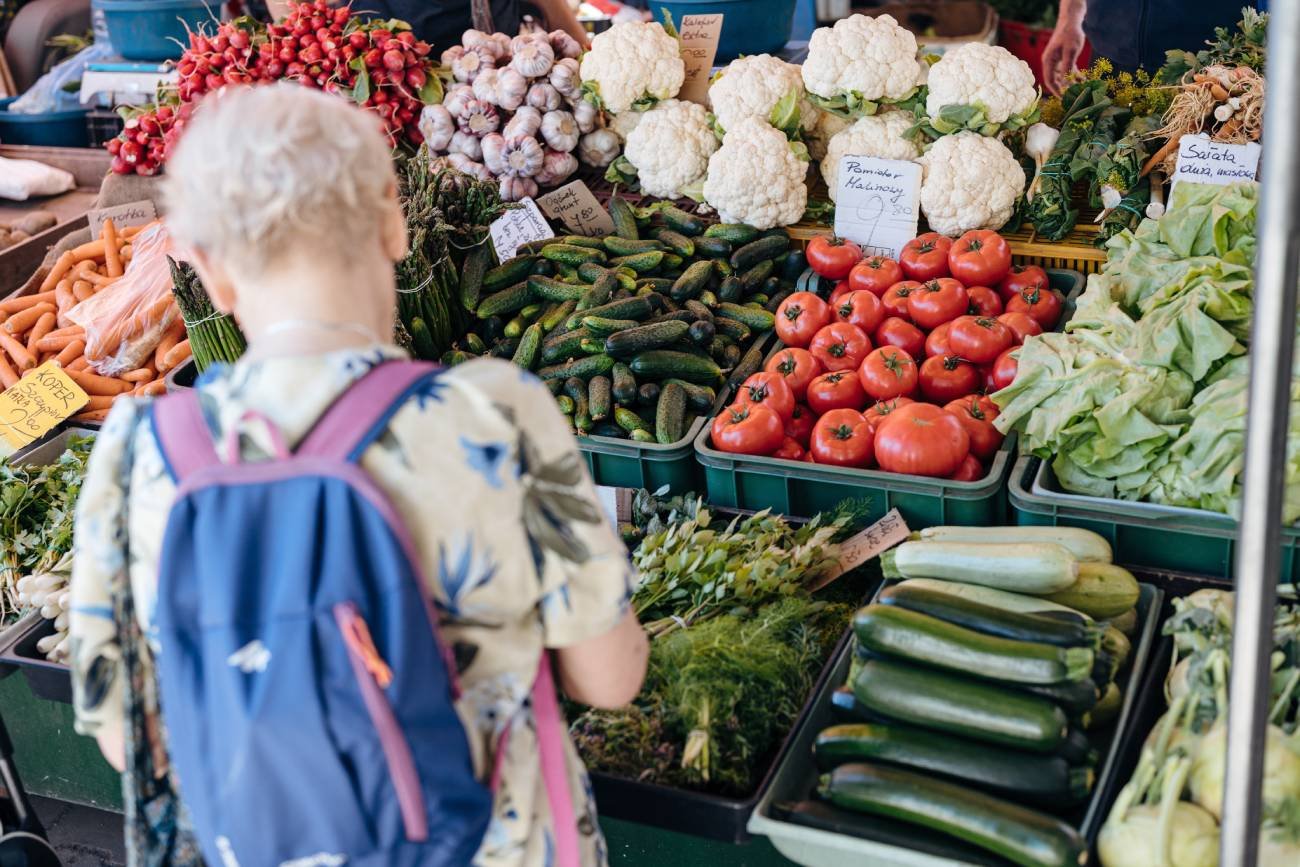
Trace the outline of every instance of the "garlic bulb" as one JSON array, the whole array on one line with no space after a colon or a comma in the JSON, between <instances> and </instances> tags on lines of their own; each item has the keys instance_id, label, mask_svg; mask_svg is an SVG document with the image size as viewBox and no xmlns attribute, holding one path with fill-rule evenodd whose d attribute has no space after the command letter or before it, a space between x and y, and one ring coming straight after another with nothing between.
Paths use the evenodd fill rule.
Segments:
<instances>
[{"instance_id":1,"label":"garlic bulb","mask_svg":"<svg viewBox=\"0 0 1300 867\"><path fill-rule=\"evenodd\" d=\"M621 148L621 140L617 134L606 128L598 128L580 138L578 153L582 163L595 168L605 168L619 155Z\"/></svg>"},{"instance_id":2,"label":"garlic bulb","mask_svg":"<svg viewBox=\"0 0 1300 867\"><path fill-rule=\"evenodd\" d=\"M451 67L453 75L456 81L469 83L473 81L483 70L493 68L494 60L487 54L486 49L470 48L452 62Z\"/></svg>"},{"instance_id":3,"label":"garlic bulb","mask_svg":"<svg viewBox=\"0 0 1300 867\"><path fill-rule=\"evenodd\" d=\"M457 170L483 181L491 181L495 179L486 166L470 157L460 153L451 153L446 158L447 164Z\"/></svg>"},{"instance_id":4,"label":"garlic bulb","mask_svg":"<svg viewBox=\"0 0 1300 867\"><path fill-rule=\"evenodd\" d=\"M520 44L512 45L513 55L510 66L526 78L537 78L547 75L553 66L555 61L554 53L549 43L539 39L529 39ZM523 37L517 37L515 41L518 44Z\"/></svg>"},{"instance_id":5,"label":"garlic bulb","mask_svg":"<svg viewBox=\"0 0 1300 867\"><path fill-rule=\"evenodd\" d=\"M546 112L558 110L562 103L562 98L558 91L547 82L537 82L530 87L527 94L527 104L541 111Z\"/></svg>"},{"instance_id":6,"label":"garlic bulb","mask_svg":"<svg viewBox=\"0 0 1300 867\"><path fill-rule=\"evenodd\" d=\"M500 196L503 201L519 201L526 197L536 196L539 190L536 182L531 178L511 176L505 176L500 179Z\"/></svg>"},{"instance_id":7,"label":"garlic bulb","mask_svg":"<svg viewBox=\"0 0 1300 867\"><path fill-rule=\"evenodd\" d=\"M514 68L509 67L498 70L499 74L496 93L496 104L507 111L512 111L519 108L523 104L528 88L528 84L524 77Z\"/></svg>"},{"instance_id":8,"label":"garlic bulb","mask_svg":"<svg viewBox=\"0 0 1300 867\"><path fill-rule=\"evenodd\" d=\"M572 111L580 132L585 134L593 131L596 127L598 120L598 110L590 103L584 100L579 100L572 104Z\"/></svg>"},{"instance_id":9,"label":"garlic bulb","mask_svg":"<svg viewBox=\"0 0 1300 867\"><path fill-rule=\"evenodd\" d=\"M418 128L431 151L442 151L449 145L456 130L455 120L445 105L427 105L422 109L418 123Z\"/></svg>"},{"instance_id":10,"label":"garlic bulb","mask_svg":"<svg viewBox=\"0 0 1300 867\"><path fill-rule=\"evenodd\" d=\"M475 98L471 85L461 83L450 86L446 92L442 104L454 118L464 117L466 104Z\"/></svg>"},{"instance_id":11,"label":"garlic bulb","mask_svg":"<svg viewBox=\"0 0 1300 867\"><path fill-rule=\"evenodd\" d=\"M480 136L498 130L500 123L500 117L494 106L483 100L473 99L466 103L463 114L458 120L459 130L464 133Z\"/></svg>"},{"instance_id":12,"label":"garlic bulb","mask_svg":"<svg viewBox=\"0 0 1300 867\"><path fill-rule=\"evenodd\" d=\"M576 148L581 133L573 114L567 111L552 111L543 116L540 131L543 138L549 147L558 151L568 152Z\"/></svg>"},{"instance_id":13,"label":"garlic bulb","mask_svg":"<svg viewBox=\"0 0 1300 867\"><path fill-rule=\"evenodd\" d=\"M512 138L536 135L540 128L542 115L539 110L530 106L521 106L515 113L511 119L501 131L505 138Z\"/></svg>"},{"instance_id":14,"label":"garlic bulb","mask_svg":"<svg viewBox=\"0 0 1300 867\"><path fill-rule=\"evenodd\" d=\"M499 60L510 57L511 51L511 39L503 33L495 32L489 36L493 49L495 58Z\"/></svg>"},{"instance_id":15,"label":"garlic bulb","mask_svg":"<svg viewBox=\"0 0 1300 867\"><path fill-rule=\"evenodd\" d=\"M463 56L467 48L462 45L454 45L441 53L440 58L440 65L444 67L449 67L458 59Z\"/></svg>"},{"instance_id":16,"label":"garlic bulb","mask_svg":"<svg viewBox=\"0 0 1300 867\"><path fill-rule=\"evenodd\" d=\"M550 71L548 82L566 99L578 99L581 95L581 78L578 61L571 58L565 58L556 62Z\"/></svg>"},{"instance_id":17,"label":"garlic bulb","mask_svg":"<svg viewBox=\"0 0 1300 867\"><path fill-rule=\"evenodd\" d=\"M448 148L450 153L463 155L473 160L477 161L482 159L481 138L472 134L459 131L453 135Z\"/></svg>"},{"instance_id":18,"label":"garlic bulb","mask_svg":"<svg viewBox=\"0 0 1300 867\"><path fill-rule=\"evenodd\" d=\"M1026 193L1026 199L1032 201L1040 182L1041 173L1046 162L1050 156L1060 135L1059 130L1042 123L1035 123L1027 129L1024 149L1026 154L1034 160L1036 168L1034 177L1031 182Z\"/></svg>"},{"instance_id":19,"label":"garlic bulb","mask_svg":"<svg viewBox=\"0 0 1300 867\"><path fill-rule=\"evenodd\" d=\"M579 164L577 159L571 152L561 152L548 149L545 153L542 170L534 177L540 187L550 187L558 185L578 170Z\"/></svg>"},{"instance_id":20,"label":"garlic bulb","mask_svg":"<svg viewBox=\"0 0 1300 867\"><path fill-rule=\"evenodd\" d=\"M461 43L465 48L470 49L486 48L491 45L492 41L490 35L482 31L472 28L463 32L461 39Z\"/></svg>"},{"instance_id":21,"label":"garlic bulb","mask_svg":"<svg viewBox=\"0 0 1300 867\"><path fill-rule=\"evenodd\" d=\"M565 31L561 30L554 30L547 35L547 39L553 51L556 58L579 58L583 52L583 47L575 38Z\"/></svg>"},{"instance_id":22,"label":"garlic bulb","mask_svg":"<svg viewBox=\"0 0 1300 867\"><path fill-rule=\"evenodd\" d=\"M544 158L543 148L534 137L522 137L506 140L502 151L503 169L499 174L518 177L532 177L541 170Z\"/></svg>"},{"instance_id":23,"label":"garlic bulb","mask_svg":"<svg viewBox=\"0 0 1300 867\"><path fill-rule=\"evenodd\" d=\"M500 74L500 70L493 68L488 68L479 72L472 84L473 97L478 101L495 105L497 104L497 91Z\"/></svg>"},{"instance_id":24,"label":"garlic bulb","mask_svg":"<svg viewBox=\"0 0 1300 867\"><path fill-rule=\"evenodd\" d=\"M506 170L505 157L505 137L499 133L490 133L482 138L481 142L482 158L483 163L493 174L498 175L504 174Z\"/></svg>"}]
</instances>

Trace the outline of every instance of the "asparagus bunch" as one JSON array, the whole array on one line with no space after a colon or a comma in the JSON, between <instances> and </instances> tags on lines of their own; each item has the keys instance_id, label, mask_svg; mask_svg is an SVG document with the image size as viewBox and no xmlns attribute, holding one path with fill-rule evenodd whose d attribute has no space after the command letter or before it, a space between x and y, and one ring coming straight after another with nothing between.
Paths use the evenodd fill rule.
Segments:
<instances>
[{"instance_id":1,"label":"asparagus bunch","mask_svg":"<svg viewBox=\"0 0 1300 867\"><path fill-rule=\"evenodd\" d=\"M187 263L179 263L169 257L174 296L185 323L194 359L200 373L214 362L235 362L246 349L245 338L232 317L216 310L194 270Z\"/></svg>"}]
</instances>

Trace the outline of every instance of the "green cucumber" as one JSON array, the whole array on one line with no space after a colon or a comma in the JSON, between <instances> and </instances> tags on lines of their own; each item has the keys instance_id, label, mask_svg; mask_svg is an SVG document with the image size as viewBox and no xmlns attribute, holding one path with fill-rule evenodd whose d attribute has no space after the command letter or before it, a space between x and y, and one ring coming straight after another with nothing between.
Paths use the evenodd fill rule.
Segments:
<instances>
[{"instance_id":1,"label":"green cucumber","mask_svg":"<svg viewBox=\"0 0 1300 867\"><path fill-rule=\"evenodd\" d=\"M764 305L764 309L775 315L779 310L782 303L794 293L794 288L786 288L780 290L769 298Z\"/></svg>"},{"instance_id":2,"label":"green cucumber","mask_svg":"<svg viewBox=\"0 0 1300 867\"><path fill-rule=\"evenodd\" d=\"M629 364L631 370L639 377L661 380L675 378L703 385L714 385L721 376L721 371L717 364L708 358L703 358L684 352L668 350L651 350L637 355Z\"/></svg>"},{"instance_id":3,"label":"green cucumber","mask_svg":"<svg viewBox=\"0 0 1300 867\"><path fill-rule=\"evenodd\" d=\"M629 438L635 441L645 443L652 443L656 442L655 438L653 433L647 429L638 428L633 430L629 433Z\"/></svg>"},{"instance_id":4,"label":"green cucumber","mask_svg":"<svg viewBox=\"0 0 1300 867\"><path fill-rule=\"evenodd\" d=\"M612 411L612 387L610 378L605 375L598 375L593 377L588 384L588 399L589 411L593 421L601 421L609 417Z\"/></svg>"},{"instance_id":5,"label":"green cucumber","mask_svg":"<svg viewBox=\"0 0 1300 867\"><path fill-rule=\"evenodd\" d=\"M527 284L534 297L549 301L577 301L581 298L592 288L584 284L571 284L552 278L535 275L530 275L527 279Z\"/></svg>"},{"instance_id":6,"label":"green cucumber","mask_svg":"<svg viewBox=\"0 0 1300 867\"><path fill-rule=\"evenodd\" d=\"M732 244L723 238L709 237L706 232L706 236L694 239L696 255L712 259L729 259L734 249Z\"/></svg>"},{"instance_id":7,"label":"green cucumber","mask_svg":"<svg viewBox=\"0 0 1300 867\"><path fill-rule=\"evenodd\" d=\"M723 335L738 343L745 343L751 338L752 333L749 327L737 320L720 316L714 319L714 324L716 333Z\"/></svg>"},{"instance_id":8,"label":"green cucumber","mask_svg":"<svg viewBox=\"0 0 1300 867\"><path fill-rule=\"evenodd\" d=\"M587 316L582 319L582 326L591 332L595 336L603 338L620 331L638 327L642 325L639 321L627 319L611 319L593 316Z\"/></svg>"},{"instance_id":9,"label":"green cucumber","mask_svg":"<svg viewBox=\"0 0 1300 867\"><path fill-rule=\"evenodd\" d=\"M611 372L612 386L612 394L615 401L622 404L631 404L637 399L638 387L635 377L630 368L625 364L620 362L614 365Z\"/></svg>"},{"instance_id":10,"label":"green cucumber","mask_svg":"<svg viewBox=\"0 0 1300 867\"><path fill-rule=\"evenodd\" d=\"M630 204L616 194L611 197L609 204L610 215L617 235L622 238L635 241L639 236L635 214Z\"/></svg>"},{"instance_id":11,"label":"green cucumber","mask_svg":"<svg viewBox=\"0 0 1300 867\"><path fill-rule=\"evenodd\" d=\"M482 291L491 293L516 284L524 280L531 272L536 259L531 255L518 255L489 270L484 274L481 287Z\"/></svg>"},{"instance_id":12,"label":"green cucumber","mask_svg":"<svg viewBox=\"0 0 1300 867\"><path fill-rule=\"evenodd\" d=\"M663 257L661 265L665 272L664 276L674 278L678 275L668 273L674 270L680 269L685 263L685 259L678 254L666 252Z\"/></svg>"},{"instance_id":13,"label":"green cucumber","mask_svg":"<svg viewBox=\"0 0 1300 867\"><path fill-rule=\"evenodd\" d=\"M582 354L581 344L583 339L595 337L593 333L584 328L578 328L547 337L542 345L540 360L546 363L561 362Z\"/></svg>"},{"instance_id":14,"label":"green cucumber","mask_svg":"<svg viewBox=\"0 0 1300 867\"><path fill-rule=\"evenodd\" d=\"M733 367L727 380L729 384L737 387L761 368L764 352L762 341L758 341L748 349Z\"/></svg>"},{"instance_id":15,"label":"green cucumber","mask_svg":"<svg viewBox=\"0 0 1300 867\"><path fill-rule=\"evenodd\" d=\"M1078 681L1088 677L1094 662L1094 651L1088 647L1068 647L992 636L938 619L927 614L892 605L874 604L861 609L854 618L854 631L860 645L873 652L939 669L964 673L999 682L1045 685Z\"/></svg>"},{"instance_id":16,"label":"green cucumber","mask_svg":"<svg viewBox=\"0 0 1300 867\"><path fill-rule=\"evenodd\" d=\"M676 281L659 277L643 277L637 280L637 289L648 288L657 293L667 295Z\"/></svg>"},{"instance_id":17,"label":"green cucumber","mask_svg":"<svg viewBox=\"0 0 1300 867\"><path fill-rule=\"evenodd\" d=\"M572 416L576 410L576 405L572 398L564 394L560 394L555 397L556 402L558 407L564 415Z\"/></svg>"},{"instance_id":18,"label":"green cucumber","mask_svg":"<svg viewBox=\"0 0 1300 867\"><path fill-rule=\"evenodd\" d=\"M715 308L719 302L718 298L712 290L706 289L699 295L697 300L711 310Z\"/></svg>"},{"instance_id":19,"label":"green cucumber","mask_svg":"<svg viewBox=\"0 0 1300 867\"><path fill-rule=\"evenodd\" d=\"M488 356L494 358L499 358L507 360L511 359L518 346L520 340L516 337L514 338L504 337L495 343L489 351Z\"/></svg>"},{"instance_id":20,"label":"green cucumber","mask_svg":"<svg viewBox=\"0 0 1300 867\"><path fill-rule=\"evenodd\" d=\"M1036 614L1009 611L990 605L916 585L912 580L886 587L878 596L878 602L896 606L938 618L943 621L990 635L1013 640L1043 643L1066 647L1095 647L1099 636L1098 629L1081 621L1069 621Z\"/></svg>"},{"instance_id":21,"label":"green cucumber","mask_svg":"<svg viewBox=\"0 0 1300 867\"><path fill-rule=\"evenodd\" d=\"M655 271L663 265L665 254L661 251L649 251L622 257L611 260L610 264L615 267L628 267L638 274L645 274Z\"/></svg>"},{"instance_id":22,"label":"green cucumber","mask_svg":"<svg viewBox=\"0 0 1300 867\"><path fill-rule=\"evenodd\" d=\"M487 351L487 347L481 337L475 333L471 332L466 335L464 339L465 345L464 349L471 354L478 355L482 355Z\"/></svg>"},{"instance_id":23,"label":"green cucumber","mask_svg":"<svg viewBox=\"0 0 1300 867\"><path fill-rule=\"evenodd\" d=\"M470 360L470 356L466 353L460 350L450 350L443 354L440 360L441 364L446 367L453 367Z\"/></svg>"},{"instance_id":24,"label":"green cucumber","mask_svg":"<svg viewBox=\"0 0 1300 867\"><path fill-rule=\"evenodd\" d=\"M645 324L651 324L672 321L678 321L687 324L688 326L693 324L697 321L693 313L687 310L678 310L664 313L650 319Z\"/></svg>"},{"instance_id":25,"label":"green cucumber","mask_svg":"<svg viewBox=\"0 0 1300 867\"><path fill-rule=\"evenodd\" d=\"M807 267L806 254L801 250L789 250L782 259L780 271L781 278L792 283L798 280Z\"/></svg>"},{"instance_id":26,"label":"green cucumber","mask_svg":"<svg viewBox=\"0 0 1300 867\"><path fill-rule=\"evenodd\" d=\"M701 218L669 204L664 203L657 206L657 210L663 219L668 228L681 234L692 237L701 235L706 229L706 222Z\"/></svg>"},{"instance_id":27,"label":"green cucumber","mask_svg":"<svg viewBox=\"0 0 1300 867\"><path fill-rule=\"evenodd\" d=\"M529 273L545 276L555 276L558 272L556 263L537 257Z\"/></svg>"},{"instance_id":28,"label":"green cucumber","mask_svg":"<svg viewBox=\"0 0 1300 867\"><path fill-rule=\"evenodd\" d=\"M740 363L743 357L739 345L731 344L726 347L724 351L723 361L719 364L725 368L733 368Z\"/></svg>"},{"instance_id":29,"label":"green cucumber","mask_svg":"<svg viewBox=\"0 0 1300 867\"><path fill-rule=\"evenodd\" d=\"M783 255L789 250L789 239L782 232L782 236L773 236L763 237L741 246L733 252L730 258L730 263L737 273L742 273L764 261Z\"/></svg>"},{"instance_id":30,"label":"green cucumber","mask_svg":"<svg viewBox=\"0 0 1300 867\"><path fill-rule=\"evenodd\" d=\"M637 401L640 405L652 408L656 406L661 392L661 388L659 384L654 382L646 382L639 387L637 395Z\"/></svg>"},{"instance_id":31,"label":"green cucumber","mask_svg":"<svg viewBox=\"0 0 1300 867\"><path fill-rule=\"evenodd\" d=\"M620 406L616 408L614 413L616 423L625 430L631 433L638 430L649 432L650 430L648 423L632 410Z\"/></svg>"},{"instance_id":32,"label":"green cucumber","mask_svg":"<svg viewBox=\"0 0 1300 867\"><path fill-rule=\"evenodd\" d=\"M577 302L571 301L564 301L555 305L543 315L540 321L544 332L549 333L561 326L576 309Z\"/></svg>"},{"instance_id":33,"label":"green cucumber","mask_svg":"<svg viewBox=\"0 0 1300 867\"><path fill-rule=\"evenodd\" d=\"M1134 576L1127 570L1113 564L1089 562L1079 564L1077 580L1067 586L1042 595L1048 600L1080 611L1096 619L1116 617L1134 608L1140 595L1140 588Z\"/></svg>"},{"instance_id":34,"label":"green cucumber","mask_svg":"<svg viewBox=\"0 0 1300 867\"><path fill-rule=\"evenodd\" d=\"M706 288L713 273L712 265L707 261L698 261L691 264L673 284L669 293L671 298L676 301L683 302L697 296Z\"/></svg>"},{"instance_id":35,"label":"green cucumber","mask_svg":"<svg viewBox=\"0 0 1300 867\"><path fill-rule=\"evenodd\" d=\"M603 239L599 237L595 237L582 235L564 235L553 240L561 244L599 250L603 249Z\"/></svg>"},{"instance_id":36,"label":"green cucumber","mask_svg":"<svg viewBox=\"0 0 1300 867\"><path fill-rule=\"evenodd\" d=\"M733 275L724 278L719 286L717 295L720 302L735 303L742 300L744 288L740 278Z\"/></svg>"},{"instance_id":37,"label":"green cucumber","mask_svg":"<svg viewBox=\"0 0 1300 867\"><path fill-rule=\"evenodd\" d=\"M1068 721L1060 708L1048 700L1014 691L999 685L883 659L873 659L862 666L853 685L855 695L869 709L888 718L983 741L1033 752L1053 752L1065 741L1068 731Z\"/></svg>"},{"instance_id":38,"label":"green cucumber","mask_svg":"<svg viewBox=\"0 0 1300 867\"><path fill-rule=\"evenodd\" d=\"M615 290L619 288L619 280L613 272L606 272L597 279L581 296L577 302L577 310L585 311L608 303L611 299Z\"/></svg>"},{"instance_id":39,"label":"green cucumber","mask_svg":"<svg viewBox=\"0 0 1300 867\"><path fill-rule=\"evenodd\" d=\"M513 363L525 370L530 370L536 365L543 333L543 326L539 323L535 322L524 331L512 359Z\"/></svg>"},{"instance_id":40,"label":"green cucumber","mask_svg":"<svg viewBox=\"0 0 1300 867\"><path fill-rule=\"evenodd\" d=\"M595 423L589 435L621 439L627 439L627 433L615 423L609 420Z\"/></svg>"},{"instance_id":41,"label":"green cucumber","mask_svg":"<svg viewBox=\"0 0 1300 867\"><path fill-rule=\"evenodd\" d=\"M684 309L692 314L697 320L707 322L713 324L715 318L711 310L702 302L696 299L689 299L683 303Z\"/></svg>"},{"instance_id":42,"label":"green cucumber","mask_svg":"<svg viewBox=\"0 0 1300 867\"><path fill-rule=\"evenodd\" d=\"M1102 635L1102 648L1114 658L1116 670L1122 669L1127 663L1131 654L1132 648L1130 640L1119 630L1113 626L1107 625Z\"/></svg>"},{"instance_id":43,"label":"green cucumber","mask_svg":"<svg viewBox=\"0 0 1300 867\"><path fill-rule=\"evenodd\" d=\"M681 385L669 382L662 387L657 403L655 415L655 426L656 440L661 444L668 445L680 441L685 433L685 422L687 403L687 396Z\"/></svg>"},{"instance_id":44,"label":"green cucumber","mask_svg":"<svg viewBox=\"0 0 1300 867\"><path fill-rule=\"evenodd\" d=\"M758 238L759 230L752 226L746 224L732 223L720 223L709 226L704 233L705 237L722 239L734 245L745 245Z\"/></svg>"},{"instance_id":45,"label":"green cucumber","mask_svg":"<svg viewBox=\"0 0 1300 867\"><path fill-rule=\"evenodd\" d=\"M1112 563L1112 550L1110 545L1100 534L1080 528L1045 526L968 527L960 526L934 526L912 533L910 538L920 541L963 542L980 544L1029 542L1040 543L1055 543L1069 550L1078 561L1085 562Z\"/></svg>"},{"instance_id":46,"label":"green cucumber","mask_svg":"<svg viewBox=\"0 0 1300 867\"><path fill-rule=\"evenodd\" d=\"M555 262L559 265L565 265L575 268L582 264L591 262L604 263L607 259L603 250L582 246L558 243L551 243L542 248L541 254L545 259Z\"/></svg>"},{"instance_id":47,"label":"green cucumber","mask_svg":"<svg viewBox=\"0 0 1300 867\"><path fill-rule=\"evenodd\" d=\"M689 325L688 330L688 337L694 345L705 347L711 347L716 334L716 329L712 322L705 320L698 320Z\"/></svg>"},{"instance_id":48,"label":"green cucumber","mask_svg":"<svg viewBox=\"0 0 1300 867\"><path fill-rule=\"evenodd\" d=\"M876 815L916 825L953 837L1000 856L1021 867L1081 867L1087 860L1089 847L1077 831L1054 817L954 784L909 771L864 763L842 765L820 779L819 795L842 809Z\"/></svg>"},{"instance_id":49,"label":"green cucumber","mask_svg":"<svg viewBox=\"0 0 1300 867\"><path fill-rule=\"evenodd\" d=\"M729 302L725 302L718 305L716 312L716 316L739 321L754 331L763 332L771 331L775 325L775 316L766 310L753 308Z\"/></svg>"},{"instance_id":50,"label":"green cucumber","mask_svg":"<svg viewBox=\"0 0 1300 867\"><path fill-rule=\"evenodd\" d=\"M690 327L687 323L678 321L667 321L658 323L643 325L613 333L605 339L604 349L607 354L619 359L628 359L641 353L674 344L688 334Z\"/></svg>"},{"instance_id":51,"label":"green cucumber","mask_svg":"<svg viewBox=\"0 0 1300 867\"><path fill-rule=\"evenodd\" d=\"M764 260L739 274L743 290L747 294L756 292L772 274L774 270L774 266L771 260Z\"/></svg>"},{"instance_id":52,"label":"green cucumber","mask_svg":"<svg viewBox=\"0 0 1300 867\"><path fill-rule=\"evenodd\" d=\"M664 245L659 240L647 239L626 239L616 235L603 238L603 248L612 256L621 257L654 250L664 250Z\"/></svg>"},{"instance_id":53,"label":"green cucumber","mask_svg":"<svg viewBox=\"0 0 1300 867\"><path fill-rule=\"evenodd\" d=\"M514 313L529 305L532 301L533 297L526 282L520 282L508 288L494 293L481 301L476 315L480 319L486 319L493 316Z\"/></svg>"},{"instance_id":54,"label":"green cucumber","mask_svg":"<svg viewBox=\"0 0 1300 867\"><path fill-rule=\"evenodd\" d=\"M605 345L603 339L592 336L583 338L580 343L580 348L583 354L594 355L603 353Z\"/></svg>"},{"instance_id":55,"label":"green cucumber","mask_svg":"<svg viewBox=\"0 0 1300 867\"><path fill-rule=\"evenodd\" d=\"M680 385L685 393L689 408L697 412L710 412L717 400L717 392L711 387L689 382L679 379L671 378L664 381L663 385L674 384Z\"/></svg>"},{"instance_id":56,"label":"green cucumber","mask_svg":"<svg viewBox=\"0 0 1300 867\"><path fill-rule=\"evenodd\" d=\"M471 249L465 258L460 280L460 292L462 307L468 312L473 313L477 309L483 289L483 283L492 254L489 244L481 243Z\"/></svg>"},{"instance_id":57,"label":"green cucumber","mask_svg":"<svg viewBox=\"0 0 1300 867\"><path fill-rule=\"evenodd\" d=\"M635 297L613 301L584 311L577 311L568 319L569 328L576 328L586 316L594 316L610 319L632 319L640 321L648 318L654 313L654 307L650 299L645 297Z\"/></svg>"},{"instance_id":58,"label":"green cucumber","mask_svg":"<svg viewBox=\"0 0 1300 867\"><path fill-rule=\"evenodd\" d=\"M655 236L666 249L682 257L691 258L695 256L696 244L694 240L680 233L667 228L662 228L655 231Z\"/></svg>"},{"instance_id":59,"label":"green cucumber","mask_svg":"<svg viewBox=\"0 0 1300 867\"><path fill-rule=\"evenodd\" d=\"M979 543L909 541L886 553L880 561L886 578L936 578L984 585L1020 593L1045 596L1075 585L1079 572L1079 564L1067 549L1052 543Z\"/></svg>"},{"instance_id":60,"label":"green cucumber","mask_svg":"<svg viewBox=\"0 0 1300 867\"><path fill-rule=\"evenodd\" d=\"M1033 754L965 741L951 736L902 726L878 724L840 724L823 729L814 741L814 755L819 769L827 771L844 764L866 761L878 761L965 782L1013 798L1040 798L1057 805L1072 805L1086 798L1091 790L1095 775L1089 768L1073 768L1059 756Z\"/></svg>"},{"instance_id":61,"label":"green cucumber","mask_svg":"<svg viewBox=\"0 0 1300 867\"><path fill-rule=\"evenodd\" d=\"M421 316L414 316L407 325L411 336L412 348L418 358L430 360L436 355L436 348L430 330Z\"/></svg>"},{"instance_id":62,"label":"green cucumber","mask_svg":"<svg viewBox=\"0 0 1300 867\"><path fill-rule=\"evenodd\" d=\"M574 377L587 380L595 376L609 373L613 367L614 359L606 355L592 355L575 359L566 363L548 366L537 371L537 375L544 381Z\"/></svg>"}]
</instances>

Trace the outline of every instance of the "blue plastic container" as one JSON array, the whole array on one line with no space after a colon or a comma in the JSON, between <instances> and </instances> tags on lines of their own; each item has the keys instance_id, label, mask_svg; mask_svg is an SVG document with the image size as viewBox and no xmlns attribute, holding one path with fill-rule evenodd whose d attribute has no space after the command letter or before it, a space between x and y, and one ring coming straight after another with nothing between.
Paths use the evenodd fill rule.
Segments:
<instances>
[{"instance_id":1,"label":"blue plastic container","mask_svg":"<svg viewBox=\"0 0 1300 867\"><path fill-rule=\"evenodd\" d=\"M197 29L199 25L213 20L213 12L209 9L219 9L219 4L206 5L202 0L92 0L92 9L102 11L112 47L125 59L136 61L162 61L179 58L184 46L188 44L187 29Z\"/></svg>"},{"instance_id":2,"label":"blue plastic container","mask_svg":"<svg viewBox=\"0 0 1300 867\"><path fill-rule=\"evenodd\" d=\"M77 109L35 114L9 113L8 108L15 98L0 99L0 143L12 145L24 145L58 147L88 147L87 110Z\"/></svg>"},{"instance_id":3,"label":"blue plastic container","mask_svg":"<svg viewBox=\"0 0 1300 867\"><path fill-rule=\"evenodd\" d=\"M777 54L790 39L796 0L669 0L650 5L656 9L660 7L668 10L680 31L683 15L724 14L724 19L715 65L723 65L742 55Z\"/></svg>"}]
</instances>

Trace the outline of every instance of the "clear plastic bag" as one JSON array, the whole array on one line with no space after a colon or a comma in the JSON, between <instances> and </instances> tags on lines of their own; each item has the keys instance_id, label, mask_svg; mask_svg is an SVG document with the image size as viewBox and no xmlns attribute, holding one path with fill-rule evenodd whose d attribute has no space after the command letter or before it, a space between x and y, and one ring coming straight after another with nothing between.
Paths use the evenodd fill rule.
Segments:
<instances>
[{"instance_id":1,"label":"clear plastic bag","mask_svg":"<svg viewBox=\"0 0 1300 867\"><path fill-rule=\"evenodd\" d=\"M8 111L12 113L31 114L40 114L81 108L78 87L69 92L65 89L68 85L80 83L89 64L113 59L113 49L106 43L96 43L59 63L39 79L24 93L9 106Z\"/></svg>"},{"instance_id":2,"label":"clear plastic bag","mask_svg":"<svg viewBox=\"0 0 1300 867\"><path fill-rule=\"evenodd\" d=\"M68 311L68 319L85 329L86 356L95 371L106 376L114 376L142 367L180 315L174 300L168 256L173 250L173 244L163 224L157 223L141 231L133 240L132 258L122 277Z\"/></svg>"}]
</instances>

